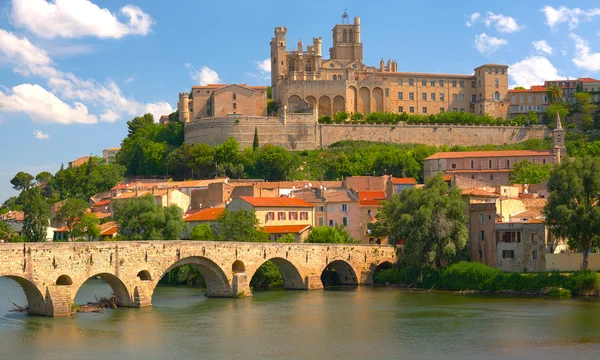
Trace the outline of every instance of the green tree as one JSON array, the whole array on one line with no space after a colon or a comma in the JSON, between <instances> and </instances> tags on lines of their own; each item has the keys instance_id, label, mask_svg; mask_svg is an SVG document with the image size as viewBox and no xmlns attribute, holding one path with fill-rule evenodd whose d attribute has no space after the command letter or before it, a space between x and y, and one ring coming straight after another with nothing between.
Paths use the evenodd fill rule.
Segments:
<instances>
[{"instance_id":1,"label":"green tree","mask_svg":"<svg viewBox=\"0 0 600 360\"><path fill-rule=\"evenodd\" d=\"M530 125L534 125L538 123L538 116L536 112L534 111L530 111L528 114L527 119Z\"/></svg>"},{"instance_id":2,"label":"green tree","mask_svg":"<svg viewBox=\"0 0 600 360\"><path fill-rule=\"evenodd\" d=\"M529 161L525 159L525 160L515 163L513 168L510 173L510 180L511 184L540 184L545 180L549 178L553 167L549 164L534 164Z\"/></svg>"},{"instance_id":3,"label":"green tree","mask_svg":"<svg viewBox=\"0 0 600 360\"><path fill-rule=\"evenodd\" d=\"M56 215L56 220L64 224L71 236L71 241L75 241L75 234L74 229L81 220L86 213L89 208L89 204L85 201L80 199L74 198L67 198L63 203L60 209Z\"/></svg>"},{"instance_id":4,"label":"green tree","mask_svg":"<svg viewBox=\"0 0 600 360\"><path fill-rule=\"evenodd\" d=\"M176 205L172 205L167 207L161 207L164 214L165 222L162 228L162 235L163 239L168 240L177 240L182 239L186 226L185 222L183 220L183 210Z\"/></svg>"},{"instance_id":5,"label":"green tree","mask_svg":"<svg viewBox=\"0 0 600 360\"><path fill-rule=\"evenodd\" d=\"M128 137L134 137L139 130L154 125L154 118L152 114L148 113L140 117L136 117L130 121L127 122L128 130Z\"/></svg>"},{"instance_id":6,"label":"green tree","mask_svg":"<svg viewBox=\"0 0 600 360\"><path fill-rule=\"evenodd\" d=\"M342 225L336 225L335 227L327 226L322 226L313 228L310 233L305 242L310 243L327 243L350 244L354 244L359 242L352 238Z\"/></svg>"},{"instance_id":7,"label":"green tree","mask_svg":"<svg viewBox=\"0 0 600 360\"><path fill-rule=\"evenodd\" d=\"M526 88L522 86L517 86L513 89L516 90L526 90Z\"/></svg>"},{"instance_id":8,"label":"green tree","mask_svg":"<svg viewBox=\"0 0 600 360\"><path fill-rule=\"evenodd\" d=\"M122 238L126 240L172 240L181 239L185 226L182 215L182 210L174 205L167 207L163 207L157 203L152 195L149 194L141 198L125 201L115 206L114 220L119 224L119 232Z\"/></svg>"},{"instance_id":9,"label":"green tree","mask_svg":"<svg viewBox=\"0 0 600 360\"><path fill-rule=\"evenodd\" d=\"M465 204L461 197L460 191L457 187L448 188L441 173L436 176L428 179L423 189L412 189L406 190L387 201L377 215L378 222L368 225L373 235L377 237L387 237L394 245L399 240L404 240L404 247L406 262L410 265L418 267L435 264L438 269L454 261L459 260L465 248L468 235L466 224L467 220L464 210Z\"/></svg>"},{"instance_id":10,"label":"green tree","mask_svg":"<svg viewBox=\"0 0 600 360\"><path fill-rule=\"evenodd\" d=\"M13 239L17 236L16 232L12 229L12 227L3 221L0 221L0 240L2 240L6 242L13 242Z\"/></svg>"},{"instance_id":11,"label":"green tree","mask_svg":"<svg viewBox=\"0 0 600 360\"><path fill-rule=\"evenodd\" d=\"M98 217L94 214L90 213L86 213L78 219L77 223L75 224L71 233L73 238L84 237L89 241L93 240L100 237L101 231L99 225L99 221Z\"/></svg>"},{"instance_id":12,"label":"green tree","mask_svg":"<svg viewBox=\"0 0 600 360\"><path fill-rule=\"evenodd\" d=\"M548 93L549 99L551 104L561 103L563 94L562 89L556 84L552 84L548 89Z\"/></svg>"},{"instance_id":13,"label":"green tree","mask_svg":"<svg viewBox=\"0 0 600 360\"><path fill-rule=\"evenodd\" d=\"M568 109L561 103L554 103L550 105L549 105L546 111L545 122L547 124L553 124L556 118L556 116L557 112L558 112L562 120L566 119L566 117L568 113Z\"/></svg>"},{"instance_id":14,"label":"green tree","mask_svg":"<svg viewBox=\"0 0 600 360\"><path fill-rule=\"evenodd\" d=\"M292 162L293 158L289 151L282 147L270 144L265 144L258 152L256 166L256 170L264 179L272 181L285 179L292 166Z\"/></svg>"},{"instance_id":15,"label":"green tree","mask_svg":"<svg viewBox=\"0 0 600 360\"><path fill-rule=\"evenodd\" d=\"M582 270L588 270L588 255L593 244L597 243L600 232L600 162L597 158L585 157L565 161L556 167L552 173L548 182L549 198L543 212L546 217L546 221L554 235L561 238L569 239L583 255Z\"/></svg>"},{"instance_id":16,"label":"green tree","mask_svg":"<svg viewBox=\"0 0 600 360\"><path fill-rule=\"evenodd\" d=\"M198 240L211 241L215 240L215 237L211 227L209 224L201 224L194 226L190 235L190 240Z\"/></svg>"},{"instance_id":17,"label":"green tree","mask_svg":"<svg viewBox=\"0 0 600 360\"><path fill-rule=\"evenodd\" d=\"M26 239L31 242L42 242L47 240L47 229L49 225L49 218L50 216L49 205L43 197L38 187L34 187L24 191L24 211L23 234Z\"/></svg>"},{"instance_id":18,"label":"green tree","mask_svg":"<svg viewBox=\"0 0 600 360\"><path fill-rule=\"evenodd\" d=\"M34 178L33 176L25 172L20 171L10 181L10 182L15 190L20 191L26 190L32 187L34 182L33 183Z\"/></svg>"},{"instance_id":19,"label":"green tree","mask_svg":"<svg viewBox=\"0 0 600 360\"><path fill-rule=\"evenodd\" d=\"M295 238L293 234L289 234L289 233L280 237L277 240L278 243L293 243L295 242Z\"/></svg>"},{"instance_id":20,"label":"green tree","mask_svg":"<svg viewBox=\"0 0 600 360\"><path fill-rule=\"evenodd\" d=\"M573 113L571 116L572 121L575 123L576 127L585 131L592 129L594 121L593 116L594 111L595 113L596 107L592 102L592 98L590 93L585 92L576 92L574 98L575 96L575 103L573 109Z\"/></svg>"},{"instance_id":21,"label":"green tree","mask_svg":"<svg viewBox=\"0 0 600 360\"><path fill-rule=\"evenodd\" d=\"M269 235L261 229L259 227L259 222L254 211L249 212L241 211L236 211L232 212L225 210L217 219L218 231L216 235L216 240L221 241L250 242L269 242Z\"/></svg>"},{"instance_id":22,"label":"green tree","mask_svg":"<svg viewBox=\"0 0 600 360\"><path fill-rule=\"evenodd\" d=\"M259 141L257 127L255 127L254 139L253 140L253 145L252 147L254 151L257 151L259 148Z\"/></svg>"}]
</instances>

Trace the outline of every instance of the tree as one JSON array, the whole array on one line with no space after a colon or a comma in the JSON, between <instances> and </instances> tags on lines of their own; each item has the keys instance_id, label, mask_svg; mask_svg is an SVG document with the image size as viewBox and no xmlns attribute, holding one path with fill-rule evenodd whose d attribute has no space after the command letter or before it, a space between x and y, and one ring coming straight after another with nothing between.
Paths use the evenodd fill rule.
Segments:
<instances>
[{"instance_id":1,"label":"tree","mask_svg":"<svg viewBox=\"0 0 600 360\"><path fill-rule=\"evenodd\" d=\"M561 103L555 103L550 105L549 105L546 111L545 122L547 124L553 124L556 117L557 111L562 119L565 119L568 113L568 109Z\"/></svg>"},{"instance_id":2,"label":"tree","mask_svg":"<svg viewBox=\"0 0 600 360\"><path fill-rule=\"evenodd\" d=\"M574 243L579 251L583 253L582 270L588 270L588 255L593 244L597 242L600 232L600 162L597 158L585 157L565 161L555 168L548 182L549 198L543 212L547 223L555 236L567 239Z\"/></svg>"},{"instance_id":3,"label":"tree","mask_svg":"<svg viewBox=\"0 0 600 360\"><path fill-rule=\"evenodd\" d=\"M2 240L6 242L12 242L14 238L15 238L17 234L16 233L12 228L12 227L3 221L0 221L0 240Z\"/></svg>"},{"instance_id":4,"label":"tree","mask_svg":"<svg viewBox=\"0 0 600 360\"><path fill-rule=\"evenodd\" d=\"M527 119L530 125L534 125L538 123L538 116L536 112L534 111L530 111L528 114Z\"/></svg>"},{"instance_id":5,"label":"tree","mask_svg":"<svg viewBox=\"0 0 600 360\"><path fill-rule=\"evenodd\" d=\"M288 233L280 237L277 240L278 243L293 243L295 242L295 238L293 234Z\"/></svg>"},{"instance_id":6,"label":"tree","mask_svg":"<svg viewBox=\"0 0 600 360\"><path fill-rule=\"evenodd\" d=\"M196 240L213 241L215 238L214 234L210 225L208 224L201 224L194 226L190 235L190 240Z\"/></svg>"},{"instance_id":7,"label":"tree","mask_svg":"<svg viewBox=\"0 0 600 360\"><path fill-rule=\"evenodd\" d=\"M430 178L422 189L410 189L406 190L387 201L376 216L377 222L369 225L372 234L377 237L388 237L391 243L396 243L400 240L404 240L404 248L407 264L417 267L428 266L434 264L439 268L460 259L462 253L465 248L468 235L466 224L467 220L464 209L465 205L459 189L455 187L449 188L444 181L441 172L434 177Z\"/></svg>"},{"instance_id":8,"label":"tree","mask_svg":"<svg viewBox=\"0 0 600 360\"><path fill-rule=\"evenodd\" d=\"M510 173L510 180L511 184L540 184L545 180L549 178L553 167L549 164L534 164L529 161L525 159L525 160L515 163L513 168Z\"/></svg>"},{"instance_id":9,"label":"tree","mask_svg":"<svg viewBox=\"0 0 600 360\"><path fill-rule=\"evenodd\" d=\"M274 180L281 180L285 179L292 166L292 155L285 148L270 144L265 144L258 152L256 170L264 179L273 181Z\"/></svg>"},{"instance_id":10,"label":"tree","mask_svg":"<svg viewBox=\"0 0 600 360\"><path fill-rule=\"evenodd\" d=\"M256 151L259 149L259 143L257 127L255 127L255 130L253 142L253 150Z\"/></svg>"},{"instance_id":11,"label":"tree","mask_svg":"<svg viewBox=\"0 0 600 360\"><path fill-rule=\"evenodd\" d=\"M526 88L522 86L517 86L513 89L516 90L526 90Z\"/></svg>"},{"instance_id":12,"label":"tree","mask_svg":"<svg viewBox=\"0 0 600 360\"><path fill-rule=\"evenodd\" d=\"M50 214L49 209L49 205L42 196L39 187L34 187L24 191L24 211L23 234L28 241L33 242L42 242L47 240L47 228L49 225L49 220Z\"/></svg>"},{"instance_id":13,"label":"tree","mask_svg":"<svg viewBox=\"0 0 600 360\"><path fill-rule=\"evenodd\" d=\"M114 219L119 225L119 233L124 240L174 240L181 239L185 226L182 215L182 210L175 205L164 207L156 202L152 195L149 194L139 199L128 200L116 205L115 210Z\"/></svg>"},{"instance_id":14,"label":"tree","mask_svg":"<svg viewBox=\"0 0 600 360\"><path fill-rule=\"evenodd\" d=\"M85 201L80 199L74 198L67 198L63 203L60 209L56 215L56 220L64 224L71 236L71 241L75 241L75 236L74 229L81 220L86 213L89 208L89 204Z\"/></svg>"},{"instance_id":15,"label":"tree","mask_svg":"<svg viewBox=\"0 0 600 360\"><path fill-rule=\"evenodd\" d=\"M560 103L562 102L562 98L563 94L562 90L557 84L553 84L548 88L548 92L549 98L551 104Z\"/></svg>"},{"instance_id":16,"label":"tree","mask_svg":"<svg viewBox=\"0 0 600 360\"><path fill-rule=\"evenodd\" d=\"M128 130L128 137L133 137L139 130L144 128L150 126L154 125L154 118L152 114L148 113L140 117L136 117L130 121L127 122Z\"/></svg>"},{"instance_id":17,"label":"tree","mask_svg":"<svg viewBox=\"0 0 600 360\"><path fill-rule=\"evenodd\" d=\"M26 190L32 187L33 183L34 177L28 173L20 171L10 181L10 182L15 190L20 191Z\"/></svg>"},{"instance_id":18,"label":"tree","mask_svg":"<svg viewBox=\"0 0 600 360\"><path fill-rule=\"evenodd\" d=\"M226 210L217 217L218 232L216 238L219 241L252 242L269 242L269 235L261 229L259 227L259 222L254 211L249 212L241 211L235 211L233 212Z\"/></svg>"},{"instance_id":19,"label":"tree","mask_svg":"<svg viewBox=\"0 0 600 360\"><path fill-rule=\"evenodd\" d=\"M73 238L82 237L86 237L89 242L95 239L100 237L101 231L99 225L99 219L95 214L91 213L86 213L80 218L74 226L71 233Z\"/></svg>"},{"instance_id":20,"label":"tree","mask_svg":"<svg viewBox=\"0 0 600 360\"><path fill-rule=\"evenodd\" d=\"M335 227L327 226L322 226L313 228L310 233L305 242L310 243L326 243L349 244L355 244L359 242L352 238L342 225L336 225Z\"/></svg>"},{"instance_id":21,"label":"tree","mask_svg":"<svg viewBox=\"0 0 600 360\"><path fill-rule=\"evenodd\" d=\"M194 173L198 174L198 178L208 177L211 172L212 172L214 163L215 155L215 150L210 146L206 144L192 144L188 149L187 164L192 171L192 178Z\"/></svg>"}]
</instances>

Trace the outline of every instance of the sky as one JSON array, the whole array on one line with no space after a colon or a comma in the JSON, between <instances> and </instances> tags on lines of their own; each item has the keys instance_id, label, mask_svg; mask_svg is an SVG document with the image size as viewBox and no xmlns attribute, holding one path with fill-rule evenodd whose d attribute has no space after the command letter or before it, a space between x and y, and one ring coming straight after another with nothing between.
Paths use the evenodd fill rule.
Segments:
<instances>
[{"instance_id":1,"label":"sky","mask_svg":"<svg viewBox=\"0 0 600 360\"><path fill-rule=\"evenodd\" d=\"M0 202L16 193L8 182L20 170L35 175L42 171L54 172L71 160L90 154L101 155L103 148L118 147L127 132L126 121L148 112L158 116L174 112L179 92L188 92L192 86L213 83L246 83L252 85L270 85L269 60L269 43L276 26L287 26L288 50L300 40L309 45L314 37L322 37L324 58L331 43L331 30L341 19L345 8L351 19L360 15L365 64L377 66L381 58L398 60L398 71L471 74L474 68L485 63L508 64L510 85L528 86L542 83L544 79L591 77L600 78L600 1L508 0L500 2L463 1L453 2L443 0L379 2L376 6L364 1L318 1L282 2L276 7L270 2L183 0L175 2L152 0L0 0Z\"/></svg>"}]
</instances>

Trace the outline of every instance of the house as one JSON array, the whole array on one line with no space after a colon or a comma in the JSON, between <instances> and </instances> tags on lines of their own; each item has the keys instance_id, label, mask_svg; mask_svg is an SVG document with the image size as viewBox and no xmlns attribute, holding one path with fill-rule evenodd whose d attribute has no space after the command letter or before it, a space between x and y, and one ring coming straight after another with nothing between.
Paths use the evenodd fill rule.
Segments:
<instances>
[{"instance_id":1,"label":"house","mask_svg":"<svg viewBox=\"0 0 600 360\"><path fill-rule=\"evenodd\" d=\"M186 229L184 233L184 238L189 238L191 233L196 225L209 224L215 222L220 215L226 210L223 206L219 208L208 208L197 211L188 212L184 217L184 221L186 224Z\"/></svg>"},{"instance_id":2,"label":"house","mask_svg":"<svg viewBox=\"0 0 600 360\"><path fill-rule=\"evenodd\" d=\"M382 205L382 202L386 200L386 193L383 191L359 191L357 194L359 200L360 218L360 237L356 238L363 244L383 244L387 243L387 239L383 238L376 238L372 236L367 224L377 222L375 217Z\"/></svg>"},{"instance_id":3,"label":"house","mask_svg":"<svg viewBox=\"0 0 600 360\"><path fill-rule=\"evenodd\" d=\"M99 225L100 229L100 240L110 240L117 236L118 234L119 227L117 223L113 221L109 222L107 222L103 224Z\"/></svg>"},{"instance_id":4,"label":"house","mask_svg":"<svg viewBox=\"0 0 600 360\"><path fill-rule=\"evenodd\" d=\"M152 195L157 203L165 207L175 205L182 209L184 214L190 207L190 197L180 191L175 189L158 190L153 188L149 191L141 191L137 189L131 192L121 192L111 198L111 204L110 209L114 216L115 205L127 200L138 199L148 195Z\"/></svg>"},{"instance_id":5,"label":"house","mask_svg":"<svg viewBox=\"0 0 600 360\"><path fill-rule=\"evenodd\" d=\"M306 238L314 223L314 205L303 200L296 198L283 197L275 198L241 196L228 204L227 211L255 211L260 225L271 236L271 240L275 241L287 234L293 234L295 238L295 242L303 242Z\"/></svg>"},{"instance_id":6,"label":"house","mask_svg":"<svg viewBox=\"0 0 600 360\"><path fill-rule=\"evenodd\" d=\"M356 191L386 191L387 186L387 182L390 177L388 174L383 176L353 176L345 178L342 183L342 187Z\"/></svg>"},{"instance_id":7,"label":"house","mask_svg":"<svg viewBox=\"0 0 600 360\"><path fill-rule=\"evenodd\" d=\"M17 235L22 236L23 230L24 212L20 211L10 211L0 216L0 221L4 222L11 227L11 228Z\"/></svg>"},{"instance_id":8,"label":"house","mask_svg":"<svg viewBox=\"0 0 600 360\"><path fill-rule=\"evenodd\" d=\"M120 148L107 148L102 151L102 156L105 162L108 163L113 163L115 159L115 157L120 150Z\"/></svg>"},{"instance_id":9,"label":"house","mask_svg":"<svg viewBox=\"0 0 600 360\"><path fill-rule=\"evenodd\" d=\"M416 179L411 177L407 178L395 178L390 176L386 183L386 194L388 198L395 194L400 194L403 190L412 188L416 187L417 183Z\"/></svg>"},{"instance_id":10,"label":"house","mask_svg":"<svg viewBox=\"0 0 600 360\"><path fill-rule=\"evenodd\" d=\"M471 261L478 261L492 267L496 267L496 250L495 235L496 213L496 203L492 201L490 202L470 203L468 207L469 211L468 223L469 235L469 249Z\"/></svg>"},{"instance_id":11,"label":"house","mask_svg":"<svg viewBox=\"0 0 600 360\"><path fill-rule=\"evenodd\" d=\"M77 159L68 162L68 167L76 167L80 166L85 163L89 161L90 157L91 156L84 156Z\"/></svg>"},{"instance_id":12,"label":"house","mask_svg":"<svg viewBox=\"0 0 600 360\"><path fill-rule=\"evenodd\" d=\"M361 239L360 224L360 210L357 195L350 190L342 188L334 189L320 188L316 188L299 190L292 192L292 196L310 203L315 206L315 226L331 226L342 225L346 231L348 231L352 238Z\"/></svg>"},{"instance_id":13,"label":"house","mask_svg":"<svg viewBox=\"0 0 600 360\"><path fill-rule=\"evenodd\" d=\"M495 227L496 235L496 245L497 267L501 270L507 272L538 272L546 270L546 260L545 256L546 252L547 227L543 221L537 219L533 219L522 222L497 223Z\"/></svg>"}]
</instances>

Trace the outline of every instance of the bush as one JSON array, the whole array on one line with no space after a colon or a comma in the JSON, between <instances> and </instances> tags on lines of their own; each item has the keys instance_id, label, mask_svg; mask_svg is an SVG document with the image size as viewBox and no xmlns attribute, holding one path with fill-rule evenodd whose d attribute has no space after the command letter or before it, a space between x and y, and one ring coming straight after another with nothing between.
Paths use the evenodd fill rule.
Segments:
<instances>
[{"instance_id":1,"label":"bush","mask_svg":"<svg viewBox=\"0 0 600 360\"><path fill-rule=\"evenodd\" d=\"M494 285L503 274L499 269L492 268L482 263L476 262L459 262L447 268L443 273L437 287L441 289L458 291L459 290L492 290Z\"/></svg>"},{"instance_id":2,"label":"bush","mask_svg":"<svg viewBox=\"0 0 600 360\"><path fill-rule=\"evenodd\" d=\"M548 296L559 297L571 297L572 295L570 290L561 288L552 288L547 294Z\"/></svg>"},{"instance_id":3,"label":"bush","mask_svg":"<svg viewBox=\"0 0 600 360\"><path fill-rule=\"evenodd\" d=\"M280 271L274 263L270 261L267 261L261 265L254 275L251 280L250 285L253 289L263 289L280 288L284 286L283 278Z\"/></svg>"},{"instance_id":4,"label":"bush","mask_svg":"<svg viewBox=\"0 0 600 360\"><path fill-rule=\"evenodd\" d=\"M570 282L569 286L564 286L567 288L574 294L579 295L590 295L596 293L600 290L600 277L597 272L587 271L581 271L573 273L570 278Z\"/></svg>"}]
</instances>

